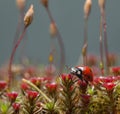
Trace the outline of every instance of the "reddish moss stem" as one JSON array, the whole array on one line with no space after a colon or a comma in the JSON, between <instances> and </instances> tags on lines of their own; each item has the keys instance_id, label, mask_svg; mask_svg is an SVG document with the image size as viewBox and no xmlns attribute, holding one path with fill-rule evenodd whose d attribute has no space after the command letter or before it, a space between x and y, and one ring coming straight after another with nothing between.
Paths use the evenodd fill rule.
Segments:
<instances>
[{"instance_id":1,"label":"reddish moss stem","mask_svg":"<svg viewBox=\"0 0 120 114\"><path fill-rule=\"evenodd\" d=\"M25 10L24 12L25 9L21 10L23 11L20 11L18 22L18 23L15 34L13 42L13 48L14 46L17 41L19 36L20 36L21 32L22 30L23 32L24 26L24 21L23 23L24 18L24 14ZM20 50L20 55L21 55L19 59L20 59L21 62L22 60L24 55L24 51L26 44L27 38L24 38L24 41L22 46Z\"/></svg>"},{"instance_id":2,"label":"reddish moss stem","mask_svg":"<svg viewBox=\"0 0 120 114\"><path fill-rule=\"evenodd\" d=\"M62 73L64 68L65 62L65 52L64 45L61 34L60 33L56 25L57 36L58 42L59 43L61 56L60 61L60 71L58 72ZM50 11L48 7L46 7L46 10L50 19L51 23L55 23L55 22Z\"/></svg>"},{"instance_id":3,"label":"reddish moss stem","mask_svg":"<svg viewBox=\"0 0 120 114\"><path fill-rule=\"evenodd\" d=\"M100 40L99 38L100 45L100 63L101 75L104 75L104 68L103 55L103 44L102 31L102 18L101 16L100 23Z\"/></svg>"},{"instance_id":4,"label":"reddish moss stem","mask_svg":"<svg viewBox=\"0 0 120 114\"><path fill-rule=\"evenodd\" d=\"M82 50L83 58L83 64L86 65L87 65L87 55L88 41L87 35L88 23L88 18L83 19L85 20L84 25L84 42Z\"/></svg>"},{"instance_id":5,"label":"reddish moss stem","mask_svg":"<svg viewBox=\"0 0 120 114\"><path fill-rule=\"evenodd\" d=\"M109 72L109 57L108 59L109 54L108 50L107 37L107 26L105 14L105 11L104 8L101 12L102 20L103 25L104 37L104 46L105 50L106 64L106 74L110 73Z\"/></svg>"},{"instance_id":6,"label":"reddish moss stem","mask_svg":"<svg viewBox=\"0 0 120 114\"><path fill-rule=\"evenodd\" d=\"M15 43L16 43L17 39L20 34L21 30L23 30L23 27L24 23L22 22L24 17L24 11L21 11L19 15L18 23L15 34L13 42L13 47Z\"/></svg>"},{"instance_id":7,"label":"reddish moss stem","mask_svg":"<svg viewBox=\"0 0 120 114\"><path fill-rule=\"evenodd\" d=\"M26 28L25 26L22 34L23 35L21 35L13 48L10 58L8 68L8 77L9 75L8 80L8 87L10 87L12 79L12 65L15 54L16 50L18 47L20 43L24 37L24 36L26 32Z\"/></svg>"}]
</instances>

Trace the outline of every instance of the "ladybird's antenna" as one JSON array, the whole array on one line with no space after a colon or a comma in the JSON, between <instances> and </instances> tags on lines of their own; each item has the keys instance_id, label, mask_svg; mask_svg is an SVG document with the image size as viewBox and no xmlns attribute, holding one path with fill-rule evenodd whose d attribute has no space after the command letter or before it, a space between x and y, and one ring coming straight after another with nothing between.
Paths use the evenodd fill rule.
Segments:
<instances>
[{"instance_id":1,"label":"ladybird's antenna","mask_svg":"<svg viewBox=\"0 0 120 114\"><path fill-rule=\"evenodd\" d=\"M61 75L61 73L58 73L59 78Z\"/></svg>"},{"instance_id":2,"label":"ladybird's antenna","mask_svg":"<svg viewBox=\"0 0 120 114\"><path fill-rule=\"evenodd\" d=\"M70 71L71 69L72 68L67 65L65 65L65 68Z\"/></svg>"},{"instance_id":3,"label":"ladybird's antenna","mask_svg":"<svg viewBox=\"0 0 120 114\"><path fill-rule=\"evenodd\" d=\"M72 68L67 65L65 65L65 68L70 71L71 69ZM59 77L60 77L62 73L58 72L57 73Z\"/></svg>"}]
</instances>

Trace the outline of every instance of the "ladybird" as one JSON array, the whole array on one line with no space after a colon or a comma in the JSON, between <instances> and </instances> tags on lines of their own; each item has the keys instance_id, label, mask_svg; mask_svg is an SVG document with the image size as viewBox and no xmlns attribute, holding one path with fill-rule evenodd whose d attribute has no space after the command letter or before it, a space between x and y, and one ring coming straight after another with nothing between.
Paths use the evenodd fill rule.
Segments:
<instances>
[{"instance_id":1,"label":"ladybird","mask_svg":"<svg viewBox=\"0 0 120 114\"><path fill-rule=\"evenodd\" d=\"M72 67L70 71L70 74L77 76L79 79L83 81L83 80L91 82L93 81L93 73L90 67L86 66L75 66L77 67Z\"/></svg>"}]
</instances>

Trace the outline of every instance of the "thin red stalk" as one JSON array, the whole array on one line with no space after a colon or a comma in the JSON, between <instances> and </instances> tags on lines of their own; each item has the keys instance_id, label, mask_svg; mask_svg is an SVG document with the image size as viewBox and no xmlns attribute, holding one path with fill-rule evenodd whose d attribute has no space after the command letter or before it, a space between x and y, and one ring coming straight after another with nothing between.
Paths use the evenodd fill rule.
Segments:
<instances>
[{"instance_id":1,"label":"thin red stalk","mask_svg":"<svg viewBox=\"0 0 120 114\"><path fill-rule=\"evenodd\" d=\"M106 74L110 73L109 72L109 57L108 59L109 54L108 50L107 37L107 26L105 14L105 10L103 9L101 13L103 26L104 34L104 46L105 50L106 62Z\"/></svg>"},{"instance_id":2,"label":"thin red stalk","mask_svg":"<svg viewBox=\"0 0 120 114\"><path fill-rule=\"evenodd\" d=\"M24 41L23 42L20 52L20 58L19 58L20 60L21 62L25 54L25 48L27 40L27 34L25 33ZM24 16L25 8L21 13L21 19L22 21L21 20L22 23L21 31L22 30L24 29L24 22L22 22L24 20Z\"/></svg>"},{"instance_id":3,"label":"thin red stalk","mask_svg":"<svg viewBox=\"0 0 120 114\"><path fill-rule=\"evenodd\" d=\"M12 79L12 65L15 54L16 50L18 47L20 43L24 37L26 31L26 27L25 27L22 33L22 35L21 35L13 48L10 58L8 68L8 76L9 74L8 81L8 87L10 87Z\"/></svg>"},{"instance_id":4,"label":"thin red stalk","mask_svg":"<svg viewBox=\"0 0 120 114\"><path fill-rule=\"evenodd\" d=\"M99 38L100 44L100 64L101 74L104 75L104 68L103 55L103 44L102 31L102 18L101 16L100 23L100 40Z\"/></svg>"},{"instance_id":5,"label":"thin red stalk","mask_svg":"<svg viewBox=\"0 0 120 114\"><path fill-rule=\"evenodd\" d=\"M15 38L14 36L13 47L17 41L20 34L21 34L21 30L22 32L24 28L24 21L23 23L24 17L24 13L25 9L24 9L20 11L19 16L18 24L16 29ZM24 50L26 43L26 38L25 38L23 43L24 43L21 48L21 53L20 51L21 55L20 53L21 57L20 55L20 61L22 61L22 58L24 54Z\"/></svg>"},{"instance_id":6,"label":"thin red stalk","mask_svg":"<svg viewBox=\"0 0 120 114\"><path fill-rule=\"evenodd\" d=\"M65 54L64 43L63 43L61 35L57 27L56 25L57 37L60 48L61 57L60 60L60 71L58 72L62 73L64 68L65 62ZM55 23L55 22L49 9L50 8L46 8L46 10L47 12L51 22Z\"/></svg>"},{"instance_id":7,"label":"thin red stalk","mask_svg":"<svg viewBox=\"0 0 120 114\"><path fill-rule=\"evenodd\" d=\"M85 18L84 27L84 38L83 51L83 64L86 65L87 65L87 54L88 40L87 36L88 22L88 18Z\"/></svg>"},{"instance_id":8,"label":"thin red stalk","mask_svg":"<svg viewBox=\"0 0 120 114\"><path fill-rule=\"evenodd\" d=\"M15 34L13 42L13 47L15 43L16 43L17 39L20 34L21 30L23 30L23 25L24 25L22 21L23 21L24 15L24 11L22 10L19 15L18 23Z\"/></svg>"}]
</instances>

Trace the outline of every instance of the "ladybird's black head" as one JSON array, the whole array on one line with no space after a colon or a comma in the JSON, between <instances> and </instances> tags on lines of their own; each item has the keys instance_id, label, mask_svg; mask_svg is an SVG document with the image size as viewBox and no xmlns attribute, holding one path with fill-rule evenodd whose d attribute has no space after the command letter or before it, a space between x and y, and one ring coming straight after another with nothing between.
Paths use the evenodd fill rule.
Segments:
<instances>
[{"instance_id":1,"label":"ladybird's black head","mask_svg":"<svg viewBox=\"0 0 120 114\"><path fill-rule=\"evenodd\" d=\"M72 67L70 73L77 76L79 79L83 80L82 74L82 70L78 68L74 67Z\"/></svg>"}]
</instances>

